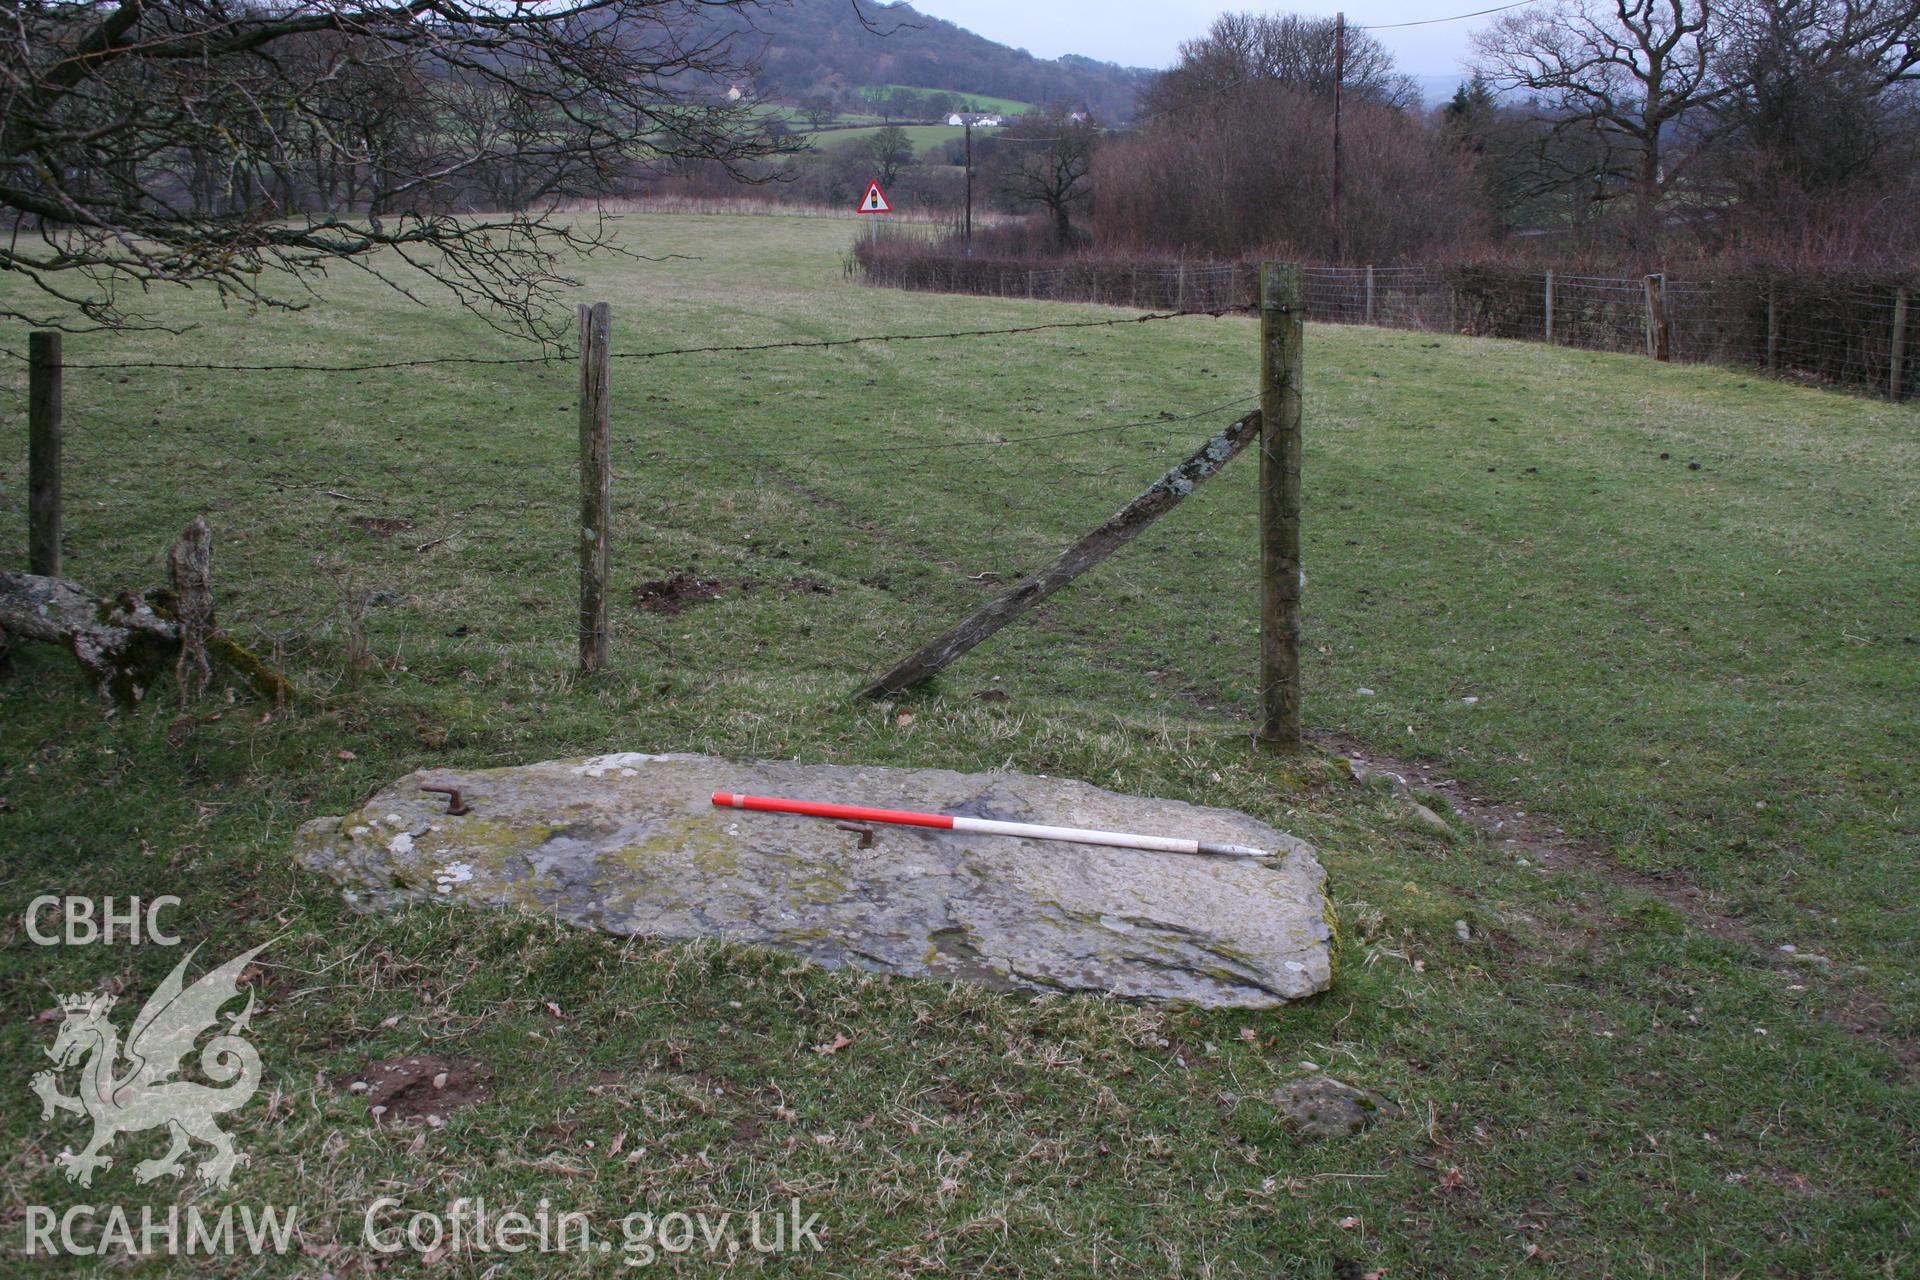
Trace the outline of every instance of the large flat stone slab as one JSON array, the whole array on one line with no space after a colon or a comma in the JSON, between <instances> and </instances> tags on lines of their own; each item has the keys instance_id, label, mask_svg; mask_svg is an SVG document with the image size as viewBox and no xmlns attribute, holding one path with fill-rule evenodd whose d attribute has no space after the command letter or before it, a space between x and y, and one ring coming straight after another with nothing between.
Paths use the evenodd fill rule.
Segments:
<instances>
[{"instance_id":1,"label":"large flat stone slab","mask_svg":"<svg viewBox=\"0 0 1920 1280\"><path fill-rule=\"evenodd\" d=\"M1083 783L1026 775L735 762L700 756L627 754L484 771L432 770L401 778L354 814L306 823L295 842L299 863L338 882L360 910L425 901L531 910L610 933L678 940L715 937L782 948L824 964L1031 989L1096 992L1217 1007L1269 1007L1322 992L1333 980L1332 921L1322 868L1310 846L1237 812L1113 793ZM754 793L1051 824L1187 836L1274 849L1272 860L1230 860L880 826L870 847L828 821L713 808L714 791ZM449 817L445 798L420 792L422 784L458 786L472 812Z\"/></svg>"}]
</instances>

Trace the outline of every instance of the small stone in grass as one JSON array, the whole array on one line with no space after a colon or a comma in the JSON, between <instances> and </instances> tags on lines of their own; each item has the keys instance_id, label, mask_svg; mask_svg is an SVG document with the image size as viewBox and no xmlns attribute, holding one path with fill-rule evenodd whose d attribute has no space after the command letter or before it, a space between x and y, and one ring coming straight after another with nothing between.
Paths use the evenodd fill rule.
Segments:
<instances>
[{"instance_id":1,"label":"small stone in grass","mask_svg":"<svg viewBox=\"0 0 1920 1280\"><path fill-rule=\"evenodd\" d=\"M1448 837L1453 834L1452 829L1439 815L1425 805L1415 802L1412 806L1412 815L1417 821L1435 834Z\"/></svg>"},{"instance_id":2,"label":"small stone in grass","mask_svg":"<svg viewBox=\"0 0 1920 1280\"><path fill-rule=\"evenodd\" d=\"M1355 1135L1384 1119L1391 1119L1399 1114L1399 1108L1393 1103L1372 1092L1323 1074L1316 1074L1285 1084L1272 1095L1273 1104L1297 1130L1307 1136L1332 1138Z\"/></svg>"}]
</instances>

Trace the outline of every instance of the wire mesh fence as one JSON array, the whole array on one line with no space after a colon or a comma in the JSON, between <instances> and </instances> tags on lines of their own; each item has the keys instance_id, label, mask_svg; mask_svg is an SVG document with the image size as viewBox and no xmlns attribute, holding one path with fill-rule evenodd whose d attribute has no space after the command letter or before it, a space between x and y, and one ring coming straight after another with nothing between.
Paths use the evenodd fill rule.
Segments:
<instances>
[{"instance_id":1,"label":"wire mesh fence","mask_svg":"<svg viewBox=\"0 0 1920 1280\"><path fill-rule=\"evenodd\" d=\"M1306 267L1307 313L1318 321L1553 343L1581 349L1654 355L1681 361L1766 369L1818 384L1875 391L1901 400L1913 396L1920 365L1907 284L1835 274L1731 273L1717 276L1600 277L1461 264L1378 267ZM1258 264L1250 262L1133 262L1089 257L1047 264L1029 260L970 257L893 244L857 257L868 282L885 287L1189 311L1248 309L1258 297Z\"/></svg>"}]
</instances>

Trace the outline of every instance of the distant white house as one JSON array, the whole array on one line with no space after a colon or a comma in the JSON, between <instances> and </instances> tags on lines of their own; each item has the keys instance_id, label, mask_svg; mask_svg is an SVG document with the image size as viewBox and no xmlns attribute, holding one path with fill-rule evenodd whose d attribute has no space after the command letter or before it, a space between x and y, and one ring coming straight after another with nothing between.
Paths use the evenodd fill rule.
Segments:
<instances>
[{"instance_id":1,"label":"distant white house","mask_svg":"<svg viewBox=\"0 0 1920 1280\"><path fill-rule=\"evenodd\" d=\"M997 114L980 114L970 115L959 113L951 113L947 119L947 125L952 126L962 126L969 123L981 127L1001 127L1004 123L1004 118Z\"/></svg>"},{"instance_id":2,"label":"distant white house","mask_svg":"<svg viewBox=\"0 0 1920 1280\"><path fill-rule=\"evenodd\" d=\"M958 113L953 113L948 116L946 123L950 126L964 126L967 122L965 117Z\"/></svg>"}]
</instances>

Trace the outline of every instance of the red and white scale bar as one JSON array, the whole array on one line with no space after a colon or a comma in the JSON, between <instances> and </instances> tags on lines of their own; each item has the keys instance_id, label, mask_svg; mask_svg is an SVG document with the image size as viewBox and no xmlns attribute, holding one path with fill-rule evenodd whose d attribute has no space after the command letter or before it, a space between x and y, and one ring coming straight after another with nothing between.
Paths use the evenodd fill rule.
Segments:
<instances>
[{"instance_id":1,"label":"red and white scale bar","mask_svg":"<svg viewBox=\"0 0 1920 1280\"><path fill-rule=\"evenodd\" d=\"M711 802L718 807L1023 838L1049 840L1177 853L1245 858L1270 858L1270 851L1243 845L1177 838L1000 821L960 816L715 792Z\"/></svg>"}]
</instances>

